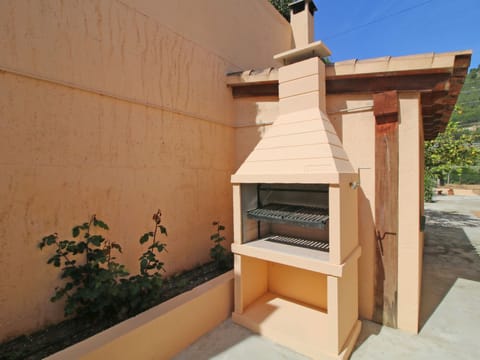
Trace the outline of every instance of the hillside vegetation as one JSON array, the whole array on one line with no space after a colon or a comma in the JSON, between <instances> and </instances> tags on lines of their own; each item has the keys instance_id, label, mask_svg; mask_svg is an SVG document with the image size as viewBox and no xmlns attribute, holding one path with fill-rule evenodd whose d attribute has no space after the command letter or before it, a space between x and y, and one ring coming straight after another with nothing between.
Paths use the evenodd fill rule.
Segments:
<instances>
[{"instance_id":1,"label":"hillside vegetation","mask_svg":"<svg viewBox=\"0 0 480 360\"><path fill-rule=\"evenodd\" d=\"M473 130L480 128L480 65L476 68L472 68L467 76L463 87L457 102L457 111L455 111L451 119L451 120L459 122L460 127L466 128L470 128Z\"/></svg>"},{"instance_id":2,"label":"hillside vegetation","mask_svg":"<svg viewBox=\"0 0 480 360\"><path fill-rule=\"evenodd\" d=\"M480 161L479 157L480 151L480 65L471 69L468 74L449 123L444 133L439 134L435 140L426 142L425 147L425 156L426 174L438 179L442 183L480 184Z\"/></svg>"}]
</instances>

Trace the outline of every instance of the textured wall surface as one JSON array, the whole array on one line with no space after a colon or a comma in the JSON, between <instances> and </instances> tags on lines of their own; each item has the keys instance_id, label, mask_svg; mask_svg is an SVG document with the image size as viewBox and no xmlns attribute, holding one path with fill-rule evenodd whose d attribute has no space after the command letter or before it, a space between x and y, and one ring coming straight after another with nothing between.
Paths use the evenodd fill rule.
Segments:
<instances>
[{"instance_id":1,"label":"textured wall surface","mask_svg":"<svg viewBox=\"0 0 480 360\"><path fill-rule=\"evenodd\" d=\"M162 208L164 225L168 228L168 253L163 256L169 274L209 261L211 220L221 220L227 227L227 238L231 241L232 209L230 176L235 166L234 106L230 91L225 84L225 74L233 70L272 65L272 55L289 48L291 35L288 25L266 1L198 2L188 2L99 0L5 0L0 3L0 197L0 341L63 319L62 305L48 301L58 281L57 273L46 264L48 249L41 252L36 247L41 237L56 231L63 238L69 237L72 226L85 221L94 213L111 227L108 237L122 244L125 252L121 259L132 273L138 271L137 259L142 250L138 242L139 236L153 227L151 216L158 208ZM212 17L213 6L219 6Z\"/></svg>"},{"instance_id":2,"label":"textured wall surface","mask_svg":"<svg viewBox=\"0 0 480 360\"><path fill-rule=\"evenodd\" d=\"M359 172L359 178L361 185L358 192L358 230L359 242L362 249L362 253L358 263L359 291L359 313L362 318L371 319L373 315L374 297L375 231L375 138L375 119L372 109L373 102L371 94L360 94L358 95L332 95L327 97L327 111L338 134L342 141L345 150L353 167Z\"/></svg>"}]
</instances>

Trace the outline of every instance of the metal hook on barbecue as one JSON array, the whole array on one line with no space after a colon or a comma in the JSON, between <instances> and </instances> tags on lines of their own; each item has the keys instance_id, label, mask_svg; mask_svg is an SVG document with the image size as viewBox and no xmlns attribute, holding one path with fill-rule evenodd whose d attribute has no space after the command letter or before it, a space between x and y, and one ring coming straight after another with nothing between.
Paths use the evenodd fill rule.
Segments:
<instances>
[{"instance_id":1,"label":"metal hook on barbecue","mask_svg":"<svg viewBox=\"0 0 480 360\"><path fill-rule=\"evenodd\" d=\"M364 167L359 167L358 170L358 181L353 181L349 183L350 187L354 190L361 186L361 175L360 170L367 170L372 168Z\"/></svg>"}]
</instances>

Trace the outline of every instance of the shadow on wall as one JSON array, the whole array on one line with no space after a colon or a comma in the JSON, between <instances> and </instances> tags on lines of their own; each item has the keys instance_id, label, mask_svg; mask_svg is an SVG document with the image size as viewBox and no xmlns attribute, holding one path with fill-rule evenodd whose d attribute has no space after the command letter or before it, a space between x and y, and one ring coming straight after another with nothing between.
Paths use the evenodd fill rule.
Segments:
<instances>
[{"instance_id":1,"label":"shadow on wall","mask_svg":"<svg viewBox=\"0 0 480 360\"><path fill-rule=\"evenodd\" d=\"M255 147L264 135L269 126L276 116L276 112L272 108L268 107L264 109L254 100L243 99L237 103L237 110L235 126L236 149L235 162L235 166L234 173L238 169ZM277 102L269 99L264 101L264 103L275 103Z\"/></svg>"},{"instance_id":2,"label":"shadow on wall","mask_svg":"<svg viewBox=\"0 0 480 360\"><path fill-rule=\"evenodd\" d=\"M420 318L420 330L443 300L458 278L480 282L480 257L463 228L480 227L480 220L472 216L451 212L426 210L427 223L425 232L424 259L422 283Z\"/></svg>"}]
</instances>

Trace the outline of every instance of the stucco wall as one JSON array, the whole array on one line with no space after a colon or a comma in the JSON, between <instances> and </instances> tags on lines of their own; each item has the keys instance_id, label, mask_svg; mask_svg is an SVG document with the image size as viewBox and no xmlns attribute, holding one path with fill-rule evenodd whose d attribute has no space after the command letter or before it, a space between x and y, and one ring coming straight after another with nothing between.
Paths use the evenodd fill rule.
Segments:
<instances>
[{"instance_id":1,"label":"stucco wall","mask_svg":"<svg viewBox=\"0 0 480 360\"><path fill-rule=\"evenodd\" d=\"M46 265L47 251L40 252L36 246L41 237L56 231L63 237L69 236L71 227L86 220L94 212L111 226L109 237L122 244L125 254L121 259L133 273L137 270L136 260L142 251L138 244L139 235L153 228L151 217L158 207L162 209L164 225L168 228L168 252L163 259L169 274L206 262L209 258L211 222L218 219L227 226L227 239L232 239L232 213L230 176L234 169L235 158L233 120L234 108L230 91L225 84L225 73L240 68L265 66L273 55L289 47L290 28L266 1L188 2L188 12L176 2L101 0L91 1L29 0L6 0L0 2L0 199L0 340L35 329L63 318L61 304L50 304L49 298L58 282L57 273ZM216 14L223 15L222 21L212 21L212 7L217 4ZM224 32L226 22L231 29L245 25L245 31Z\"/></svg>"},{"instance_id":2,"label":"stucco wall","mask_svg":"<svg viewBox=\"0 0 480 360\"><path fill-rule=\"evenodd\" d=\"M241 165L263 136L266 130L273 122L278 115L278 99L274 98L263 98L260 100L253 98L246 98L242 99L236 99L234 103L234 116L235 138L235 171Z\"/></svg>"},{"instance_id":3,"label":"stucco wall","mask_svg":"<svg viewBox=\"0 0 480 360\"><path fill-rule=\"evenodd\" d=\"M417 333L419 329L419 317L423 254L423 234L420 230L420 217L423 213L423 134L422 127L420 93L404 93L399 95L400 113L399 136L399 203L398 270L398 327L413 333Z\"/></svg>"},{"instance_id":4,"label":"stucco wall","mask_svg":"<svg viewBox=\"0 0 480 360\"><path fill-rule=\"evenodd\" d=\"M290 26L278 12L274 10L267 0L203 0L198 4L191 0L160 1L162 6L158 6L159 0L120 0L124 3L158 21L176 33L221 57L228 63L227 71L243 71L249 69L261 69L274 66L273 55L290 49L293 41Z\"/></svg>"},{"instance_id":5,"label":"stucco wall","mask_svg":"<svg viewBox=\"0 0 480 360\"><path fill-rule=\"evenodd\" d=\"M327 97L327 111L354 169L359 170L359 179L361 185L358 189L358 229L359 243L362 249L362 254L358 261L359 295L359 313L362 318L371 319L373 315L374 299L374 275L375 253L374 225L375 207L375 119L371 107L374 103L370 94L362 95L332 95Z\"/></svg>"}]
</instances>

